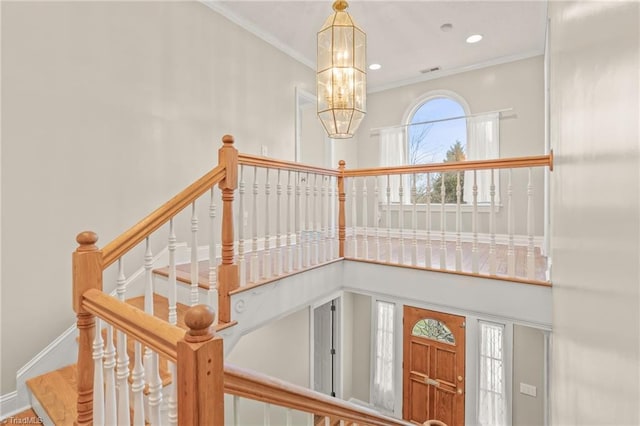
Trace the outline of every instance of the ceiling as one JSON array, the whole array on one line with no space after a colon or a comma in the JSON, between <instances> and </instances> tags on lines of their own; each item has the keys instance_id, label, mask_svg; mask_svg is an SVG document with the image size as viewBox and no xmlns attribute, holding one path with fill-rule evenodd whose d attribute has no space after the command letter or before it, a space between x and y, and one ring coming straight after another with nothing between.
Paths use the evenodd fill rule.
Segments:
<instances>
[{"instance_id":1,"label":"ceiling","mask_svg":"<svg viewBox=\"0 0 640 426\"><path fill-rule=\"evenodd\" d=\"M367 62L382 64L381 70L368 71L369 91L374 91L488 65L539 55L544 52L547 1L392 1L364 1L352 0L348 10L353 18L367 34ZM315 68L317 31L332 12L332 1L224 1L204 0L205 4L309 66ZM466 38L473 34L483 34L483 40L474 44L465 43ZM448 22L453 27L449 32L442 31L440 27ZM424 74L421 70L429 69L439 66L441 70Z\"/></svg>"}]
</instances>

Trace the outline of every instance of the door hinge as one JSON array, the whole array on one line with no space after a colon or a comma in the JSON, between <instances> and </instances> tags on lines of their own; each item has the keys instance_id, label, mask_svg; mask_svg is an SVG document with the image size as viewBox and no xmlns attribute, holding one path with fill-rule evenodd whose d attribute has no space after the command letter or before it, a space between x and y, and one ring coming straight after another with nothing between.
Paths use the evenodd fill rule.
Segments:
<instances>
[{"instance_id":1,"label":"door hinge","mask_svg":"<svg viewBox=\"0 0 640 426\"><path fill-rule=\"evenodd\" d=\"M330 310L335 312L336 311L336 307L335 304L332 304L330 308Z\"/></svg>"},{"instance_id":2,"label":"door hinge","mask_svg":"<svg viewBox=\"0 0 640 426\"><path fill-rule=\"evenodd\" d=\"M466 322L462 322L460 326L462 328L466 328Z\"/></svg>"},{"instance_id":3,"label":"door hinge","mask_svg":"<svg viewBox=\"0 0 640 426\"><path fill-rule=\"evenodd\" d=\"M336 353L336 351L333 347L330 351L331 356L332 355L335 355Z\"/></svg>"}]
</instances>

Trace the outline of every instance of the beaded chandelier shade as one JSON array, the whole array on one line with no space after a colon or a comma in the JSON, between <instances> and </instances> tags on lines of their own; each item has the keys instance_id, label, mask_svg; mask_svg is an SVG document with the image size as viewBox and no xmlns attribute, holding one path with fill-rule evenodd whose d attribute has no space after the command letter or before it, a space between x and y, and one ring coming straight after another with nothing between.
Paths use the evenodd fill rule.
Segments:
<instances>
[{"instance_id":1,"label":"beaded chandelier shade","mask_svg":"<svg viewBox=\"0 0 640 426\"><path fill-rule=\"evenodd\" d=\"M347 1L338 0L333 3L334 13L328 17L317 36L317 109L318 115L330 138L351 138L359 126L366 112L366 36L363 30L359 28L346 10L348 6Z\"/></svg>"}]
</instances>

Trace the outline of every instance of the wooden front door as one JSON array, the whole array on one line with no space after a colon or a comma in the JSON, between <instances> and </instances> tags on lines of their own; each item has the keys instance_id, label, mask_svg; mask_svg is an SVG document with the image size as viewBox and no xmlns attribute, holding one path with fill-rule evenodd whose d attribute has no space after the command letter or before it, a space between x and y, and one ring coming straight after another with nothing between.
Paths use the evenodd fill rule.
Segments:
<instances>
[{"instance_id":1,"label":"wooden front door","mask_svg":"<svg viewBox=\"0 0 640 426\"><path fill-rule=\"evenodd\" d=\"M465 360L465 317L405 306L403 320L403 419L421 424L427 420L439 420L450 426L464 426L464 396Z\"/></svg>"}]
</instances>

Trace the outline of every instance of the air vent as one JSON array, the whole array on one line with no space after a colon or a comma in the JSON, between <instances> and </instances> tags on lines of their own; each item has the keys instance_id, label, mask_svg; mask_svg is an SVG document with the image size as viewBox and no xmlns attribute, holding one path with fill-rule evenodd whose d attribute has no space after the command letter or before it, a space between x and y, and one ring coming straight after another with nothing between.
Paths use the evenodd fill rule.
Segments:
<instances>
[{"instance_id":1,"label":"air vent","mask_svg":"<svg viewBox=\"0 0 640 426\"><path fill-rule=\"evenodd\" d=\"M442 68L438 67L434 67L432 68L431 68L420 70L420 73L424 74L432 72L438 71Z\"/></svg>"}]
</instances>

